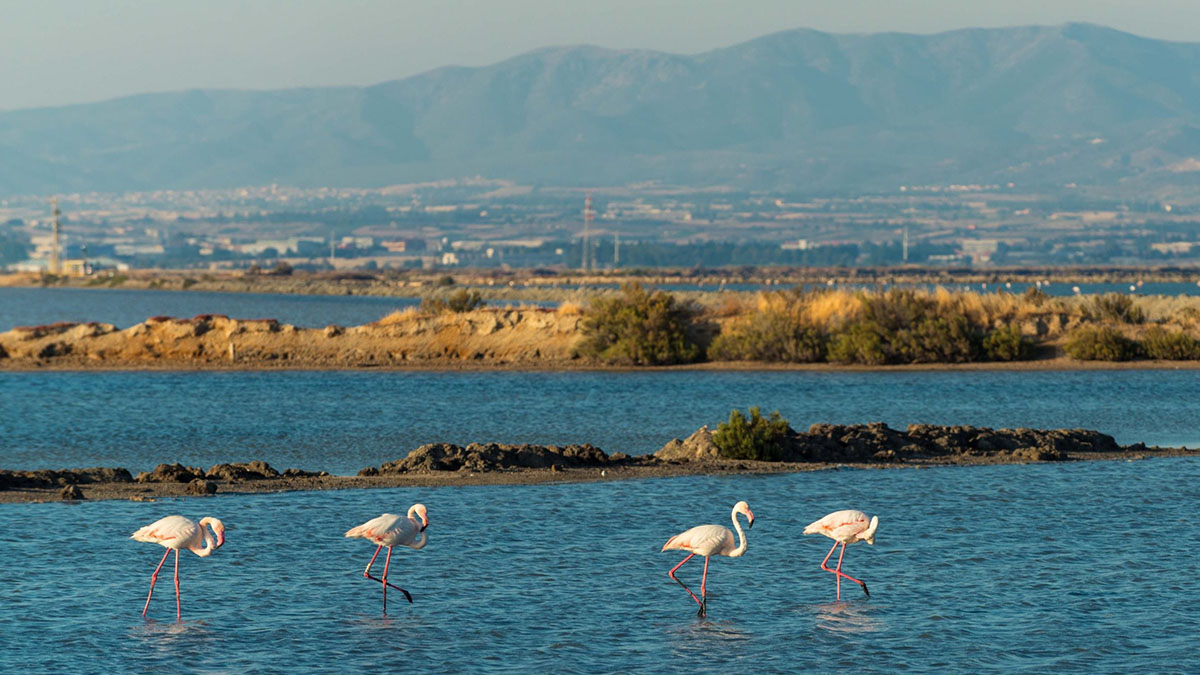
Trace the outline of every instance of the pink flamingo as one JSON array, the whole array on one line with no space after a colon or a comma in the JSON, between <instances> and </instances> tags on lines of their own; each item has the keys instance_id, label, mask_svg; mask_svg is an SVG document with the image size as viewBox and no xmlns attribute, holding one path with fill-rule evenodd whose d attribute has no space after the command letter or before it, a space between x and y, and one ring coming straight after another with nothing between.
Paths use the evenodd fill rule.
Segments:
<instances>
[{"instance_id":1,"label":"pink flamingo","mask_svg":"<svg viewBox=\"0 0 1200 675\"><path fill-rule=\"evenodd\" d=\"M225 527L221 520L211 517L205 517L198 523L179 515L173 515L161 519L134 532L130 537L137 541L161 544L167 549L162 559L152 575L149 592L142 614L146 615L156 581L160 570L171 551L175 550L175 566L174 581L177 603L177 620L181 620L181 604L179 584L179 549L187 549L201 557L207 557L225 543ZM210 526L216 537L215 541L209 533Z\"/></svg>"},{"instance_id":2,"label":"pink flamingo","mask_svg":"<svg viewBox=\"0 0 1200 675\"><path fill-rule=\"evenodd\" d=\"M426 507L421 504L415 504L408 510L406 518L393 514L384 514L346 532L344 536L362 538L378 543L377 550L364 571L363 577L381 583L383 590L383 612L386 616L387 587L400 591L411 605L412 597L408 591L392 584L387 581L391 555L393 546L402 545L418 550L424 548L428 540L428 536L425 531L429 524ZM389 547L381 580L370 575L371 567L384 546Z\"/></svg>"},{"instance_id":3,"label":"pink flamingo","mask_svg":"<svg viewBox=\"0 0 1200 675\"><path fill-rule=\"evenodd\" d=\"M842 564L846 545L861 541L873 545L878 523L877 515L869 519L866 514L857 510L842 510L830 514L804 528L803 534L822 534L833 539L835 543L821 564L821 569L835 574L837 581L837 600L840 600L840 581L844 578L859 584L869 599L870 595L865 583L841 572ZM842 547L836 569L829 568L826 563L840 543Z\"/></svg>"},{"instance_id":4,"label":"pink flamingo","mask_svg":"<svg viewBox=\"0 0 1200 675\"><path fill-rule=\"evenodd\" d=\"M670 578L681 585L699 605L698 617L706 617L706 581L709 562L709 558L714 555L721 555L731 557L740 557L746 552L747 541L737 517L739 513L744 514L748 519L747 529L751 529L754 522L754 515L745 501L739 501L732 509L731 517L740 542L735 549L733 533L727 528L717 525L703 525L692 528L671 538L664 545L661 551L674 550L686 550L690 554L667 573ZM674 575L676 571L697 554L704 556L705 562L701 590L701 597L697 598L687 586Z\"/></svg>"}]
</instances>

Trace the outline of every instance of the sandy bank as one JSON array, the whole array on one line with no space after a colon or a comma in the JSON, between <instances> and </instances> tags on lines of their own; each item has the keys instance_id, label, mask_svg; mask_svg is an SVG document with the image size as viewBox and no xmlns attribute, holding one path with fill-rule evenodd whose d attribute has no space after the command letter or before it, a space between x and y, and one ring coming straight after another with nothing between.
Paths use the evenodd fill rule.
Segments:
<instances>
[{"instance_id":1,"label":"sandy bank","mask_svg":"<svg viewBox=\"0 0 1200 675\"><path fill-rule=\"evenodd\" d=\"M522 309L482 309L461 313L429 314L411 310L392 315L374 323L348 327L302 328L269 319L239 319L218 315L202 315L191 318L154 317L126 329L100 323L66 323L19 327L0 334L0 370L318 370L347 369L442 370L768 370L829 372L834 371L985 371L1198 369L1200 361L1139 360L1122 362L1082 361L1062 357L1006 362L932 363L875 366L827 363L808 364L716 361L674 366L608 366L574 357L573 350L581 338L582 316L572 310Z\"/></svg>"}]
</instances>

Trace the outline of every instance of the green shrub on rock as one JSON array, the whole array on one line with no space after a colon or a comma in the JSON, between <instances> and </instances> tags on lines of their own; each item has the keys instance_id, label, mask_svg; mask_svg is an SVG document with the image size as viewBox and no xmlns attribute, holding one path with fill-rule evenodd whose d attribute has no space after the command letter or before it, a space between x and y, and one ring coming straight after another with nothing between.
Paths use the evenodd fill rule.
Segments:
<instances>
[{"instance_id":1,"label":"green shrub on rock","mask_svg":"<svg viewBox=\"0 0 1200 675\"><path fill-rule=\"evenodd\" d=\"M719 423L717 431L713 434L713 441L723 457L734 459L764 460L775 461L782 459L784 452L784 443L789 427L787 420L782 418L777 410L772 412L768 418L763 418L758 406L749 407L749 419L738 409L731 411L728 422Z\"/></svg>"},{"instance_id":2,"label":"green shrub on rock","mask_svg":"<svg viewBox=\"0 0 1200 675\"><path fill-rule=\"evenodd\" d=\"M1124 336L1120 331L1110 327L1085 327L1077 330L1069 336L1065 349L1069 357L1080 360L1119 361L1131 360L1137 357L1139 352L1137 343Z\"/></svg>"},{"instance_id":3,"label":"green shrub on rock","mask_svg":"<svg viewBox=\"0 0 1200 675\"><path fill-rule=\"evenodd\" d=\"M658 290L648 291L636 282L622 285L622 297L595 299L587 310L581 327L583 338L576 350L578 355L617 365L663 365L693 362L703 355L698 342L695 321L700 312L692 302L680 302L672 295Z\"/></svg>"},{"instance_id":4,"label":"green shrub on rock","mask_svg":"<svg viewBox=\"0 0 1200 675\"><path fill-rule=\"evenodd\" d=\"M1148 358L1166 360L1200 360L1200 341L1190 335L1180 332L1169 332L1159 327L1153 327L1144 334L1141 341L1142 347Z\"/></svg>"}]
</instances>

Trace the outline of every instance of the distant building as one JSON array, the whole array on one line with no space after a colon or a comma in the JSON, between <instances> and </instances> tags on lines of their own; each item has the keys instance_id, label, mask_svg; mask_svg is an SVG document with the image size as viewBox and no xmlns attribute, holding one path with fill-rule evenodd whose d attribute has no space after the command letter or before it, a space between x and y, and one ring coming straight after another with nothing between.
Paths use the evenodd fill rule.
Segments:
<instances>
[{"instance_id":1,"label":"distant building","mask_svg":"<svg viewBox=\"0 0 1200 675\"><path fill-rule=\"evenodd\" d=\"M999 249L1000 240L996 239L974 239L972 240L962 240L960 246L961 254L976 263L989 262Z\"/></svg>"},{"instance_id":2,"label":"distant building","mask_svg":"<svg viewBox=\"0 0 1200 675\"><path fill-rule=\"evenodd\" d=\"M1190 253L1194 247L1200 244L1193 242L1169 242L1165 243L1154 243L1150 245L1152 250L1165 254L1186 255Z\"/></svg>"},{"instance_id":3,"label":"distant building","mask_svg":"<svg viewBox=\"0 0 1200 675\"><path fill-rule=\"evenodd\" d=\"M419 251L425 250L426 246L425 241L421 239L406 238L406 239L387 240L379 242L381 246L390 252L395 253L401 253Z\"/></svg>"}]
</instances>

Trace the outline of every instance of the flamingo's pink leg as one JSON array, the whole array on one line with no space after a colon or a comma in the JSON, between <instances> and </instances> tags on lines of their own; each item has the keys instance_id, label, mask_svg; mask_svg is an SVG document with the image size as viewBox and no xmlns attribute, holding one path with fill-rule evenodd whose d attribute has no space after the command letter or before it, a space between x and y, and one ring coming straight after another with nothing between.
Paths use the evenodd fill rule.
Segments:
<instances>
[{"instance_id":1,"label":"flamingo's pink leg","mask_svg":"<svg viewBox=\"0 0 1200 675\"><path fill-rule=\"evenodd\" d=\"M379 545L375 554L364 571L363 576L368 579L383 584L401 592L411 604L413 602L411 595L408 591L386 581L386 562L385 565L385 579L376 578L369 573L371 568L383 546ZM389 559L391 551L389 548Z\"/></svg>"},{"instance_id":2,"label":"flamingo's pink leg","mask_svg":"<svg viewBox=\"0 0 1200 675\"><path fill-rule=\"evenodd\" d=\"M386 616L386 608L387 586L388 586L387 579L390 562L390 557L392 553L392 547L388 546L388 553L385 559L385 566L381 580L383 595L383 612Z\"/></svg>"},{"instance_id":3,"label":"flamingo's pink leg","mask_svg":"<svg viewBox=\"0 0 1200 675\"><path fill-rule=\"evenodd\" d=\"M705 563L702 578L702 592L701 597L702 599L700 608L698 612L699 616L702 618L706 616L706 604L707 600L706 593L706 581L709 562L710 558L705 555Z\"/></svg>"},{"instance_id":4,"label":"flamingo's pink leg","mask_svg":"<svg viewBox=\"0 0 1200 675\"><path fill-rule=\"evenodd\" d=\"M840 572L836 570L832 569L827 566L827 563L833 552L838 547L839 543L835 539L835 542L820 565L821 569L835 574L837 581L837 600L840 600ZM839 559L839 569L840 567L840 558ZM843 548L843 555L844 553L844 546Z\"/></svg>"},{"instance_id":5,"label":"flamingo's pink leg","mask_svg":"<svg viewBox=\"0 0 1200 675\"><path fill-rule=\"evenodd\" d=\"M170 553L171 549L168 548L165 552L163 557L159 564L156 568L152 575L149 592L142 614L143 618L146 615L153 591L154 586L157 579L158 574Z\"/></svg>"},{"instance_id":6,"label":"flamingo's pink leg","mask_svg":"<svg viewBox=\"0 0 1200 675\"><path fill-rule=\"evenodd\" d=\"M845 578L860 585L869 599L870 596L865 583L846 574L841 571L842 561L845 551L845 544L843 543L838 565L835 571L839 579L839 589L840 587L840 579Z\"/></svg>"},{"instance_id":7,"label":"flamingo's pink leg","mask_svg":"<svg viewBox=\"0 0 1200 675\"><path fill-rule=\"evenodd\" d=\"M178 567L179 563L179 550L175 549L175 562L174 581L177 603L177 621L181 621L181 601L179 583Z\"/></svg>"},{"instance_id":8,"label":"flamingo's pink leg","mask_svg":"<svg viewBox=\"0 0 1200 675\"><path fill-rule=\"evenodd\" d=\"M842 549L839 558L837 568L828 568L827 563L833 552L838 546L840 542L835 541L829 552L821 564L821 569L834 574L837 580L837 600L840 600L840 579L845 578L858 584L863 588L865 594L869 597L869 592L865 583L846 574L841 571L842 562L844 558L845 548L845 544L842 544Z\"/></svg>"},{"instance_id":9,"label":"flamingo's pink leg","mask_svg":"<svg viewBox=\"0 0 1200 675\"><path fill-rule=\"evenodd\" d=\"M668 576L682 587L688 592L692 599L696 601L698 605L702 605L701 600L681 581L675 576L675 572L693 557L696 554L692 553L684 559L677 565L668 572Z\"/></svg>"}]
</instances>

